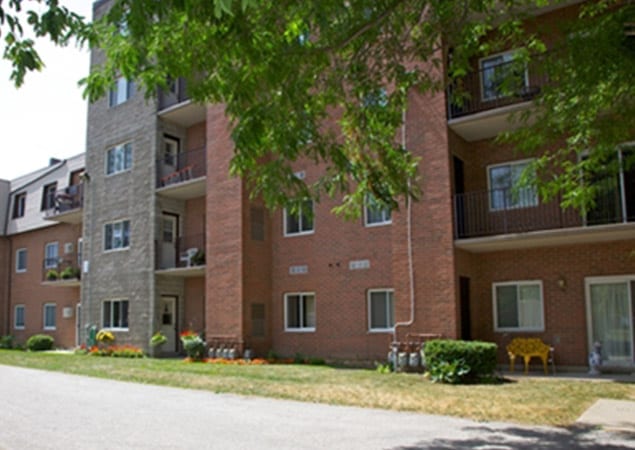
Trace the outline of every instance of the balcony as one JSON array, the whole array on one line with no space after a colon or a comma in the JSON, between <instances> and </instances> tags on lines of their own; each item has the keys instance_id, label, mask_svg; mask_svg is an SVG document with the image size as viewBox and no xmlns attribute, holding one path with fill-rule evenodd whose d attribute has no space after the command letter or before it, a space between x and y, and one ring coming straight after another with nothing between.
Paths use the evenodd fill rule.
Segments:
<instances>
[{"instance_id":1,"label":"balcony","mask_svg":"<svg viewBox=\"0 0 635 450\"><path fill-rule=\"evenodd\" d=\"M55 193L55 207L45 211L44 218L46 220L74 224L78 224L82 222L83 194L83 184L69 186Z\"/></svg>"},{"instance_id":2,"label":"balcony","mask_svg":"<svg viewBox=\"0 0 635 450\"><path fill-rule=\"evenodd\" d=\"M598 190L595 208L584 214L572 209L561 209L559 198L547 203L540 203L536 197L534 192L528 189L511 192L507 190L495 190L458 194L454 196L455 219L455 247L476 252L480 252L519 248L632 239L635 234L635 203L633 195L623 195L616 180L608 180Z\"/></svg>"},{"instance_id":3,"label":"balcony","mask_svg":"<svg viewBox=\"0 0 635 450\"><path fill-rule=\"evenodd\" d=\"M542 88L547 82L547 76L543 68L543 58L538 58L525 67L519 67L519 63L514 61L508 61L485 67L470 73L455 82L447 91L448 105L448 126L467 141L474 141L493 137L502 131L513 129L514 125L509 122L509 117L511 113L529 108L533 99L540 93Z\"/></svg>"},{"instance_id":4,"label":"balcony","mask_svg":"<svg viewBox=\"0 0 635 450\"><path fill-rule=\"evenodd\" d=\"M164 236L163 242L155 241L156 250L155 252L156 258L155 264L156 270L155 274L176 277L201 277L205 275L205 234L179 237L173 241L170 236Z\"/></svg>"},{"instance_id":5,"label":"balcony","mask_svg":"<svg viewBox=\"0 0 635 450\"><path fill-rule=\"evenodd\" d=\"M206 191L206 171L207 165L205 148L183 152L175 154L167 154L162 158L157 161L157 178L156 183L157 193L165 197L183 200L204 196Z\"/></svg>"},{"instance_id":6,"label":"balcony","mask_svg":"<svg viewBox=\"0 0 635 450\"><path fill-rule=\"evenodd\" d=\"M78 264L74 261L66 260L59 258L55 258L53 259L46 259L43 261L42 284L49 286L60 287L77 287L81 285L81 271Z\"/></svg>"},{"instance_id":7,"label":"balcony","mask_svg":"<svg viewBox=\"0 0 635 450\"><path fill-rule=\"evenodd\" d=\"M168 89L159 91L158 98L158 112L159 116L166 120L186 128L203 121L206 119L206 106L192 102L188 94L185 80L179 79L171 82Z\"/></svg>"}]
</instances>

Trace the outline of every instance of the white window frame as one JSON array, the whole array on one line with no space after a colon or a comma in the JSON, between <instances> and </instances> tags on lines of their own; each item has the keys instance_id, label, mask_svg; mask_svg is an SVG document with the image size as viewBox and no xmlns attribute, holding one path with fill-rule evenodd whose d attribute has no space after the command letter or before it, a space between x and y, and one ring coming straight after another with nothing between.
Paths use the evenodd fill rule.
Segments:
<instances>
[{"instance_id":1,"label":"white window frame","mask_svg":"<svg viewBox=\"0 0 635 450\"><path fill-rule=\"evenodd\" d=\"M290 232L287 228L287 218L290 213L284 207L283 214L283 229L285 237L290 237L297 236L314 234L315 230L315 205L313 200L308 200L311 202L312 214L313 212L311 223L312 221L312 228L309 230L302 230L303 226L303 216L302 211L303 205L299 205L297 216L298 214L299 231L295 232Z\"/></svg>"},{"instance_id":2,"label":"white window frame","mask_svg":"<svg viewBox=\"0 0 635 450\"><path fill-rule=\"evenodd\" d=\"M492 283L492 297L493 311L494 331L499 332L545 332L545 316L544 312L545 306L543 284L542 280L517 280L519 281L496 282ZM517 327L498 327L498 319L497 292L496 288L500 286L516 286L517 292L516 302L519 302L518 293L518 287L536 284L539 288L540 300L540 326L534 327L524 327L520 325Z\"/></svg>"},{"instance_id":3,"label":"white window frame","mask_svg":"<svg viewBox=\"0 0 635 450\"><path fill-rule=\"evenodd\" d=\"M392 213L391 209L387 207L376 210L381 214L381 220L375 222L371 222L369 218L369 209L372 208L372 203L376 201L374 199L371 195L367 195L364 202L364 223L365 227L372 227L383 226L392 224Z\"/></svg>"},{"instance_id":4,"label":"white window frame","mask_svg":"<svg viewBox=\"0 0 635 450\"><path fill-rule=\"evenodd\" d=\"M59 245L58 240L54 242L50 242L45 244L44 251L44 269L57 269L59 262ZM56 254L55 258L49 258L48 255L48 248L56 248ZM54 265L51 261L54 259Z\"/></svg>"},{"instance_id":5,"label":"white window frame","mask_svg":"<svg viewBox=\"0 0 635 450\"><path fill-rule=\"evenodd\" d=\"M28 253L27 248L19 248L16 250L15 259L15 269L16 273L23 273L27 272L28 262ZM24 253L24 268L20 268L19 261L20 263L20 259L19 255L20 253Z\"/></svg>"},{"instance_id":6,"label":"white window frame","mask_svg":"<svg viewBox=\"0 0 635 450\"><path fill-rule=\"evenodd\" d=\"M368 322L368 331L372 333L377 332L379 333L384 332L394 332L395 312L394 289L390 288L375 288L367 290L367 300ZM372 328L372 306L371 297L373 293L383 293L386 295L386 299L391 301L390 302L386 301L386 317L392 315L393 327ZM392 312L391 310L389 314L388 308L392 307Z\"/></svg>"},{"instance_id":7,"label":"white window frame","mask_svg":"<svg viewBox=\"0 0 635 450\"><path fill-rule=\"evenodd\" d=\"M502 207L496 207L492 201L492 194L494 190L492 186L491 170L500 167L509 166L511 172L513 166L524 165L530 165L534 160L534 158L525 159L505 162L501 163L491 164L486 167L486 172L488 191L488 203L490 212L503 211L514 209L529 208L539 206L539 201L537 192L531 186L523 187L516 187L512 185L507 189L511 192L516 188L518 192L527 191L527 197L529 197L529 192L533 189L533 198L525 204L522 203L505 205ZM514 181L512 178L512 184Z\"/></svg>"},{"instance_id":8,"label":"white window frame","mask_svg":"<svg viewBox=\"0 0 635 450\"><path fill-rule=\"evenodd\" d=\"M317 320L317 310L316 297L314 292L291 292L284 294L284 328L285 332L315 332L316 328ZM288 324L289 315L288 314L288 302L289 297L298 297L299 301L298 307L300 311L300 317L304 316L303 311L303 303L301 299L312 295L314 304L315 316L314 320L315 324L314 326L307 326L304 324L302 324L298 327L289 327Z\"/></svg>"},{"instance_id":9,"label":"white window frame","mask_svg":"<svg viewBox=\"0 0 635 450\"><path fill-rule=\"evenodd\" d=\"M56 303L45 303L43 306L43 329L46 330L56 330L57 316L57 312ZM51 326L52 325L47 325L47 315L46 313L48 308L51 308L51 306L54 310L54 314L53 318L55 323Z\"/></svg>"},{"instance_id":10,"label":"white window frame","mask_svg":"<svg viewBox=\"0 0 635 450\"><path fill-rule=\"evenodd\" d=\"M107 177L132 170L134 163L134 157L132 144L130 141L110 147L106 150L106 154L104 162L105 169L105 173ZM121 167L117 167L116 161L111 172L110 169L109 162L111 151L115 154L112 158L116 158L116 153L123 153L121 161L123 161L123 165ZM127 152L129 152L129 158L127 158ZM129 159L129 165L126 164Z\"/></svg>"},{"instance_id":11,"label":"white window frame","mask_svg":"<svg viewBox=\"0 0 635 450\"><path fill-rule=\"evenodd\" d=\"M129 299L125 298L118 298L116 299L106 299L101 302L101 318L100 322L102 326L102 328L115 331L120 331L125 332L129 331L130 311L130 303ZM126 301L127 305L127 326L113 326L114 316L113 311L114 311L113 307L115 303L119 304ZM105 321L104 312L106 302L110 303L109 313L110 315L109 321L109 325L106 325Z\"/></svg>"},{"instance_id":12,"label":"white window frame","mask_svg":"<svg viewBox=\"0 0 635 450\"><path fill-rule=\"evenodd\" d=\"M109 100L109 107L113 108L119 105L126 103L132 96L133 91L132 82L126 78L121 76L116 79L114 86L109 90L108 102Z\"/></svg>"},{"instance_id":13,"label":"white window frame","mask_svg":"<svg viewBox=\"0 0 635 450\"><path fill-rule=\"evenodd\" d=\"M26 316L26 309L24 304L17 304L14 308L14 329L17 330L24 330L25 328ZM18 324L18 310L22 310L22 325Z\"/></svg>"},{"instance_id":14,"label":"white window frame","mask_svg":"<svg viewBox=\"0 0 635 450\"><path fill-rule=\"evenodd\" d=\"M514 54L520 50L518 49L513 49L511 50L504 51L482 57L478 59L480 93L482 102L494 101L498 99L510 97L511 95L500 94L492 96L486 96L485 89L484 69L483 65L486 61L503 56L503 64L510 64L514 58ZM527 65L525 65L524 72L524 87L529 88L529 78Z\"/></svg>"},{"instance_id":15,"label":"white window frame","mask_svg":"<svg viewBox=\"0 0 635 450\"><path fill-rule=\"evenodd\" d=\"M115 221L106 223L103 228L103 252L112 252L128 250L130 248L131 234L131 227L129 219L123 219ZM111 248L107 248L107 227L112 226L111 238L114 242L115 234L114 226L121 224L121 235L122 247L116 247L112 246L113 242L111 242ZM127 245L124 245L124 235L125 237L124 225L127 221L128 225L128 241Z\"/></svg>"}]
</instances>

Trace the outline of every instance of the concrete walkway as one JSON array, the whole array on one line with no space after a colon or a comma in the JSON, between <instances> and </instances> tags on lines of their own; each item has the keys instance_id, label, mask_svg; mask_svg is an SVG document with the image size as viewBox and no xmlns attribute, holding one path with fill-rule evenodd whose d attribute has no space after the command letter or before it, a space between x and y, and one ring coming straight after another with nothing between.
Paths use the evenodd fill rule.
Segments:
<instances>
[{"instance_id":1,"label":"concrete walkway","mask_svg":"<svg viewBox=\"0 0 635 450\"><path fill-rule=\"evenodd\" d=\"M577 423L589 425L600 426L606 430L628 432L632 433L635 440L635 401L600 399L587 410L577 421Z\"/></svg>"},{"instance_id":2,"label":"concrete walkway","mask_svg":"<svg viewBox=\"0 0 635 450\"><path fill-rule=\"evenodd\" d=\"M565 429L468 420L448 417L318 404L221 394L192 390L137 384L0 365L0 449L252 449L347 449L439 450L460 449L500 450L511 449L603 449L608 450L635 449L635 440L632 435L608 432L586 425Z\"/></svg>"}]
</instances>

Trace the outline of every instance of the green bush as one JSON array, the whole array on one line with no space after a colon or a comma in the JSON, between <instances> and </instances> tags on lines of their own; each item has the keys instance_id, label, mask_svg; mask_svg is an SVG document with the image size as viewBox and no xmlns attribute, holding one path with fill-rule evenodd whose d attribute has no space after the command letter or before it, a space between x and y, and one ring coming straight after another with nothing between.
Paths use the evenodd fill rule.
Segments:
<instances>
[{"instance_id":1,"label":"green bush","mask_svg":"<svg viewBox=\"0 0 635 450\"><path fill-rule=\"evenodd\" d=\"M26 345L27 350L34 351L39 351L50 350L53 348L54 340L52 336L42 334L38 334L32 336L27 340Z\"/></svg>"},{"instance_id":2,"label":"green bush","mask_svg":"<svg viewBox=\"0 0 635 450\"><path fill-rule=\"evenodd\" d=\"M0 349L12 349L13 347L13 336L9 335L4 336L0 337Z\"/></svg>"},{"instance_id":3,"label":"green bush","mask_svg":"<svg viewBox=\"0 0 635 450\"><path fill-rule=\"evenodd\" d=\"M426 343L424 349L426 367L433 381L456 384L463 383L471 383L493 378L496 368L497 344L475 341L445 340L433 340Z\"/></svg>"}]
</instances>

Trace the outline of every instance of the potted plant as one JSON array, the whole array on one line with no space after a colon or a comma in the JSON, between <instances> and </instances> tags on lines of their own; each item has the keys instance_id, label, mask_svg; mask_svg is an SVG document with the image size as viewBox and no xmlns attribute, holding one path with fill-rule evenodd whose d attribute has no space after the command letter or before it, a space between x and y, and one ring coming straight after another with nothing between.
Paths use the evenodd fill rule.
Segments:
<instances>
[{"instance_id":1,"label":"potted plant","mask_svg":"<svg viewBox=\"0 0 635 450\"><path fill-rule=\"evenodd\" d=\"M159 348L159 349L167 342L168 338L164 335L159 331L157 331L157 332L153 334L150 340L150 346L154 348Z\"/></svg>"},{"instance_id":2,"label":"potted plant","mask_svg":"<svg viewBox=\"0 0 635 450\"><path fill-rule=\"evenodd\" d=\"M191 257L191 261L192 265L197 266L206 264L205 263L205 253L203 250L199 250Z\"/></svg>"},{"instance_id":3,"label":"potted plant","mask_svg":"<svg viewBox=\"0 0 635 450\"><path fill-rule=\"evenodd\" d=\"M205 356L205 343L199 334L193 331L189 330L181 333L180 338L184 349L188 357L193 361L202 361Z\"/></svg>"},{"instance_id":4,"label":"potted plant","mask_svg":"<svg viewBox=\"0 0 635 450\"><path fill-rule=\"evenodd\" d=\"M61 278L64 280L74 279L78 279L79 277L79 269L77 268L71 267L69 266L64 269L60 274Z\"/></svg>"},{"instance_id":5,"label":"potted plant","mask_svg":"<svg viewBox=\"0 0 635 450\"><path fill-rule=\"evenodd\" d=\"M57 270L53 269L49 269L46 273L46 279L49 281L54 281L58 279L59 278L59 274Z\"/></svg>"}]
</instances>

